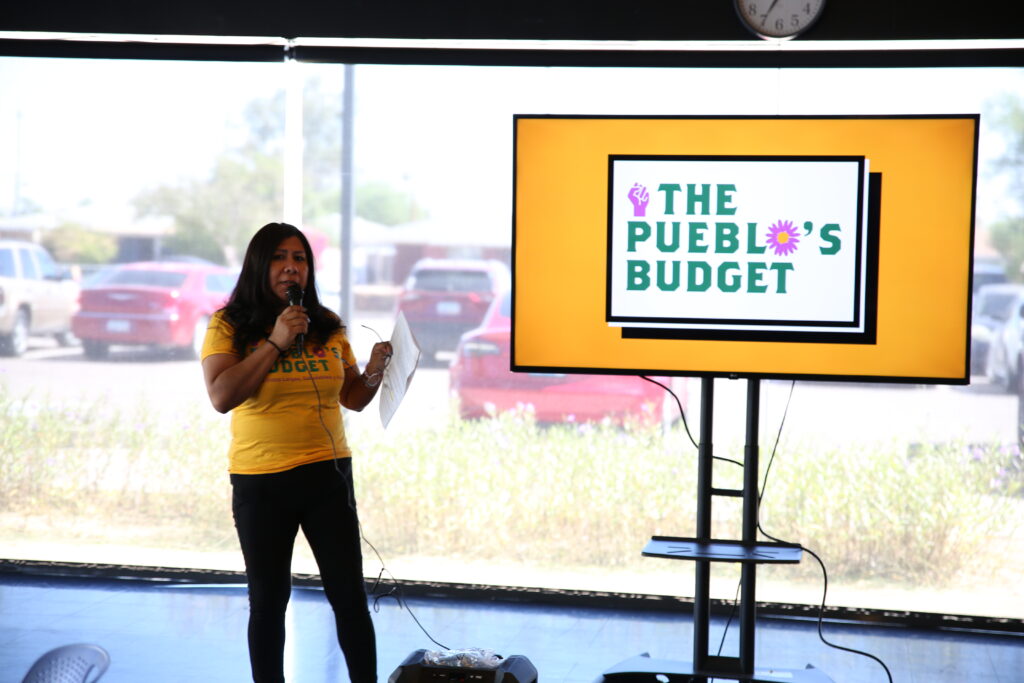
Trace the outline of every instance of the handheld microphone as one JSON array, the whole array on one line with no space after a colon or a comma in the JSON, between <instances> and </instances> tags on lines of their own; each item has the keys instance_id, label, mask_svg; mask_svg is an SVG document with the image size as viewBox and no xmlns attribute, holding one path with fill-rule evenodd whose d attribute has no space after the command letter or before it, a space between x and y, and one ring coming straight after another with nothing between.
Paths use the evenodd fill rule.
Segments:
<instances>
[{"instance_id":1,"label":"handheld microphone","mask_svg":"<svg viewBox=\"0 0 1024 683\"><path fill-rule=\"evenodd\" d=\"M286 293L289 306L302 305L302 300L305 292L296 284L292 284L288 288ZM300 351L304 348L304 335L300 333L296 337L295 341L297 346Z\"/></svg>"}]
</instances>

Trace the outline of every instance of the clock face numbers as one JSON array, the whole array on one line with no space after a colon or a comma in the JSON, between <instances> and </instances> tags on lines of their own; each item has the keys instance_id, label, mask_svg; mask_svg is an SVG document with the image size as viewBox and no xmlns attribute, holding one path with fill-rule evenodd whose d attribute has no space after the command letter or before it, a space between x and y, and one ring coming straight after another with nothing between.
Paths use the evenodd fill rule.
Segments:
<instances>
[{"instance_id":1,"label":"clock face numbers","mask_svg":"<svg viewBox=\"0 0 1024 683\"><path fill-rule=\"evenodd\" d=\"M767 38L790 38L802 33L814 23L823 8L824 0L736 0L736 9L743 22L757 35Z\"/></svg>"}]
</instances>

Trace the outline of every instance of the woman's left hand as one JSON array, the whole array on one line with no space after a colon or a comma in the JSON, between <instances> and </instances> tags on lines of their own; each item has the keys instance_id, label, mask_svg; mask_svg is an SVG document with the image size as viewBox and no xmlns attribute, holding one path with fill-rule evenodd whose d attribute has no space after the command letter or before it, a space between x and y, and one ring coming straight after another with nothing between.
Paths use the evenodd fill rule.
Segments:
<instances>
[{"instance_id":1,"label":"woman's left hand","mask_svg":"<svg viewBox=\"0 0 1024 683\"><path fill-rule=\"evenodd\" d=\"M345 378L340 397L341 405L351 410L360 411L372 400L383 380L383 374L390 360L393 350L391 342L381 342L374 344L364 372L360 376L357 365L345 365Z\"/></svg>"},{"instance_id":2,"label":"woman's left hand","mask_svg":"<svg viewBox=\"0 0 1024 683\"><path fill-rule=\"evenodd\" d=\"M393 348L391 342L385 341L375 343L371 351L371 355L366 367L366 374L369 375L383 372L389 363L393 353Z\"/></svg>"}]
</instances>

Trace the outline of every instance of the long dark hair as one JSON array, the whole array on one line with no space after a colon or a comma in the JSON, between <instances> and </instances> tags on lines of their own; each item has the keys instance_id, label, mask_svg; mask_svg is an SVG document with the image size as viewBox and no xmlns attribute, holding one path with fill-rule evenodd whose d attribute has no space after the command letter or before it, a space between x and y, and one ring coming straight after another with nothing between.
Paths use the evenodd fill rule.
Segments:
<instances>
[{"instance_id":1,"label":"long dark hair","mask_svg":"<svg viewBox=\"0 0 1024 683\"><path fill-rule=\"evenodd\" d=\"M339 317L320 303L317 293L313 252L305 235L295 226L284 223L267 223L250 239L236 286L223 310L228 320L236 329L233 340L235 351L244 356L248 347L268 335L284 305L271 289L269 282L269 271L272 258L281 243L291 237L297 237L303 245L308 265L307 282L303 300L310 322L307 338L317 345L323 345L330 335L344 326Z\"/></svg>"}]
</instances>

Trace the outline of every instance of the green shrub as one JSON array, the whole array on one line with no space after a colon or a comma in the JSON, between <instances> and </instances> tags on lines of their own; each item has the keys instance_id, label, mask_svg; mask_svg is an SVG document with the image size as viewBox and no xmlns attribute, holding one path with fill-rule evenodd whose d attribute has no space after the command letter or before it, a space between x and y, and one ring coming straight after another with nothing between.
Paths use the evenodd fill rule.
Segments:
<instances>
[{"instance_id":1,"label":"green shrub","mask_svg":"<svg viewBox=\"0 0 1024 683\"><path fill-rule=\"evenodd\" d=\"M540 427L526 413L478 421L453 421L443 426L397 437L386 435L372 443L357 437L357 481L361 513L369 534L391 553L453 554L491 559L524 560L544 564L616 566L636 556L645 538L653 533L676 533L692 528L695 511L692 501L696 471L693 453L663 452L666 443L656 429L634 426L623 430L609 424Z\"/></svg>"},{"instance_id":2,"label":"green shrub","mask_svg":"<svg viewBox=\"0 0 1024 683\"><path fill-rule=\"evenodd\" d=\"M49 520L55 532L68 537L119 532L130 528L171 533L181 543L201 549L211 537L223 544L225 519L230 530L230 495L226 472L227 428L195 410L174 424L162 424L144 405L127 414L102 401L58 406L47 397L26 395L16 399L0 384L0 511L7 520L18 517Z\"/></svg>"},{"instance_id":3,"label":"green shrub","mask_svg":"<svg viewBox=\"0 0 1024 683\"><path fill-rule=\"evenodd\" d=\"M543 427L527 411L479 421L453 420L413 432L386 432L357 420L350 428L360 512L367 535L384 556L429 555L571 568L612 567L633 564L650 535L692 536L695 531L697 456L681 428L665 434L643 425L579 424ZM0 536L25 534L29 522L46 525L49 537L96 540L115 535L124 542L201 551L235 548L226 463L229 429L224 419L202 405L173 423L162 422L143 406L129 414L100 402L59 406L42 396L13 396L0 385ZM783 447L774 463L761 510L762 527L773 536L807 545L824 557L834 578L936 583L950 579L973 563L990 538L1006 534L1016 523L1013 493L1005 484L1006 454L996 448L939 446L909 455L902 447L825 449L805 445ZM714 536L738 537L741 508L716 499ZM727 463L717 463L715 484L722 487L740 487L741 470ZM799 571L816 576L814 563L804 562Z\"/></svg>"},{"instance_id":4,"label":"green shrub","mask_svg":"<svg viewBox=\"0 0 1024 683\"><path fill-rule=\"evenodd\" d=\"M968 449L956 444L929 447L911 455L895 445L891 450L859 450L854 446L816 452L810 448L780 455L776 464L783 472L772 476L761 510L762 528L773 536L802 543L825 557L830 573L850 580L883 577L890 581L935 583L953 576L975 560L990 536L1016 522L1008 500L993 494L990 483L997 468L994 458L973 458ZM997 448L985 449L992 456ZM817 573L815 565L806 569Z\"/></svg>"}]
</instances>

